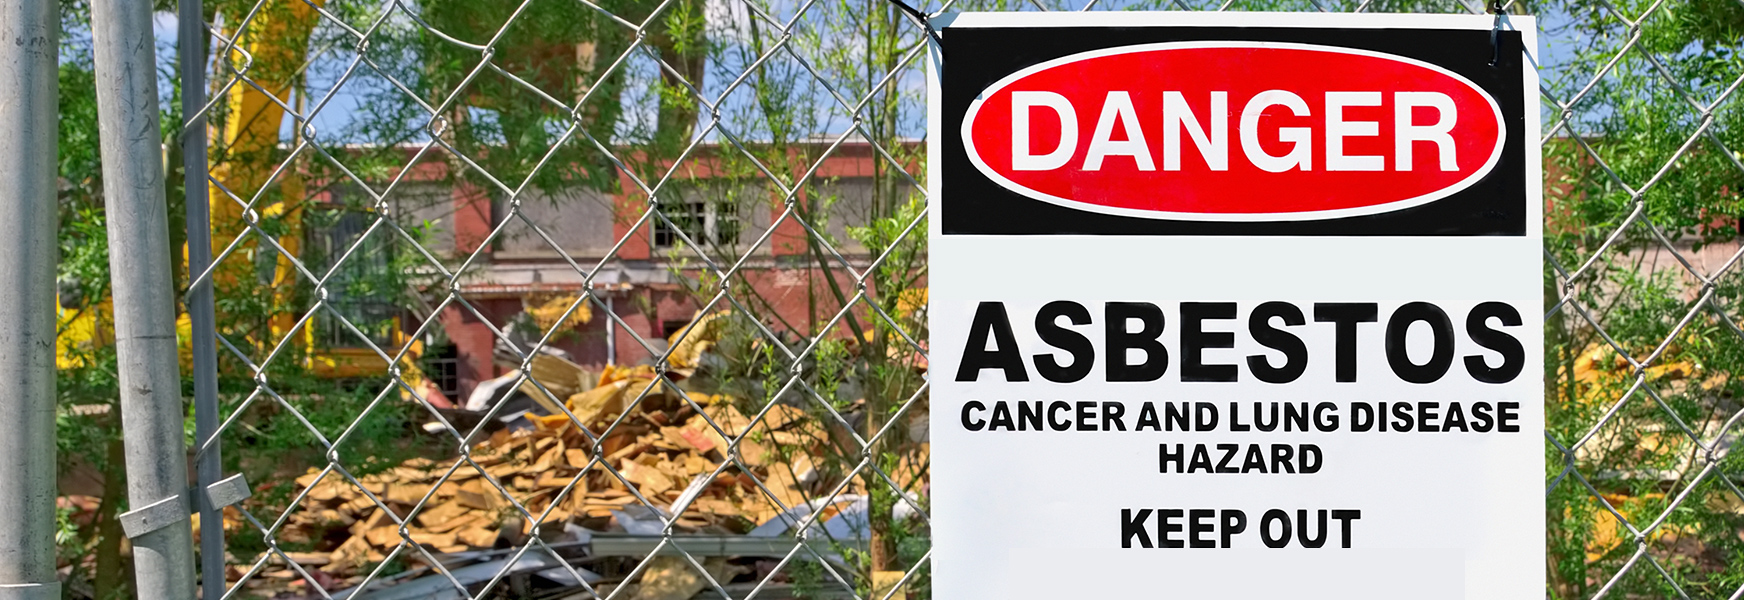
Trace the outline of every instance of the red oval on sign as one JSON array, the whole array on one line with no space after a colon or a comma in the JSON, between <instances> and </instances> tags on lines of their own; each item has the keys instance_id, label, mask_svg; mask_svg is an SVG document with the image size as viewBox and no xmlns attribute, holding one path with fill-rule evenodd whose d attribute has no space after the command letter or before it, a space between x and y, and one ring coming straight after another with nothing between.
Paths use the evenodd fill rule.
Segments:
<instances>
[{"instance_id":1,"label":"red oval on sign","mask_svg":"<svg viewBox=\"0 0 1744 600\"><path fill-rule=\"evenodd\" d=\"M1438 66L1397 56L1343 48L1270 42L1184 42L1129 46L1077 54L1030 67L992 85L970 106L962 131L970 159L992 180L1023 195L1082 210L1147 218L1229 221L1278 221L1324 219L1395 211L1446 197L1484 178L1499 160L1504 133L1499 105L1472 82Z\"/></svg>"}]
</instances>

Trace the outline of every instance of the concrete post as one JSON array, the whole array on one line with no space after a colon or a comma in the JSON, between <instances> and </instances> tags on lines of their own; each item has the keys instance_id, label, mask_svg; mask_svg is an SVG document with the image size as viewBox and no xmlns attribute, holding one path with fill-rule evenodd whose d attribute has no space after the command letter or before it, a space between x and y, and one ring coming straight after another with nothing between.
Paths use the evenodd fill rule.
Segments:
<instances>
[{"instance_id":1,"label":"concrete post","mask_svg":"<svg viewBox=\"0 0 1744 600\"><path fill-rule=\"evenodd\" d=\"M130 511L120 519L133 545L137 592L141 599L191 599L194 595L194 572L180 375L177 361L176 320L169 240L151 3L134 0L93 0L91 10L118 367Z\"/></svg>"},{"instance_id":2,"label":"concrete post","mask_svg":"<svg viewBox=\"0 0 1744 600\"><path fill-rule=\"evenodd\" d=\"M55 313L57 246L57 60L59 25L56 2L49 0L0 0L0 163L7 171L0 179L0 221L8 229L0 238L0 379L8 386L0 401L0 497L0 600L44 600L60 598L60 586L55 569L55 500L56 494L55 415Z\"/></svg>"}]
</instances>

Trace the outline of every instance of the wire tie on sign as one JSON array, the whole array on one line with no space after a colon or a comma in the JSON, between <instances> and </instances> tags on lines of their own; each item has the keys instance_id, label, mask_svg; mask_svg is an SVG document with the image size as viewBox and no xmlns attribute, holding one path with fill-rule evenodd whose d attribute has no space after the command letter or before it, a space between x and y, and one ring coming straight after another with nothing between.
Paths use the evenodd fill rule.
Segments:
<instances>
[{"instance_id":1,"label":"wire tie on sign","mask_svg":"<svg viewBox=\"0 0 1744 600\"><path fill-rule=\"evenodd\" d=\"M1492 49L1492 58L1488 65L1493 68L1499 65L1501 53L1499 34L1506 19L1507 13L1503 0L1490 0L1489 7L1489 12L1494 15L1494 23L1490 34Z\"/></svg>"},{"instance_id":2,"label":"wire tie on sign","mask_svg":"<svg viewBox=\"0 0 1744 600\"><path fill-rule=\"evenodd\" d=\"M913 20L924 29L931 40L942 48L942 38L938 31L933 27L925 14L902 0L890 0L888 1Z\"/></svg>"}]
</instances>

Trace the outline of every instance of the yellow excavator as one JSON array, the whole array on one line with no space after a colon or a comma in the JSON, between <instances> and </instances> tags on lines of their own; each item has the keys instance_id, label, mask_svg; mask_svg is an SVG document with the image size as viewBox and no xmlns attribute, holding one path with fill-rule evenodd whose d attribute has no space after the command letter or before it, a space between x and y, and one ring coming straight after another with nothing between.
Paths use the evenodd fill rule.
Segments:
<instances>
[{"instance_id":1,"label":"yellow excavator","mask_svg":"<svg viewBox=\"0 0 1744 600\"><path fill-rule=\"evenodd\" d=\"M251 236L211 274L217 290L238 290L260 285L271 289L269 326L263 339L249 340L264 348L288 335L297 335L305 351L297 355L314 374L338 379L387 374L387 366L373 351L357 349L315 350L313 324L291 331L304 309L292 295L297 271L287 256L274 251L259 239L261 232L248 233L242 206L266 189L254 206L259 219L273 221L282 226L275 240L289 255L299 255L303 245L303 207L308 200L302 174L295 167L278 171L280 131L307 58L310 34L320 18L316 11L323 0L271 4L262 7L240 34L231 26L223 35L237 41L234 50L215 57L221 66L212 81L224 94L207 133L212 141L209 196L213 253L220 253L241 235ZM79 306L58 306L57 365L61 368L81 367L92 349L113 343L110 300L106 298ZM412 345L402 369L415 387L424 380L416 365L423 345L400 334L396 325L392 346ZM190 320L182 313L177 323L184 372L191 367ZM269 283L256 273L255 253L266 251L276 256ZM245 80L223 87L236 73L231 67L245 70Z\"/></svg>"}]
</instances>

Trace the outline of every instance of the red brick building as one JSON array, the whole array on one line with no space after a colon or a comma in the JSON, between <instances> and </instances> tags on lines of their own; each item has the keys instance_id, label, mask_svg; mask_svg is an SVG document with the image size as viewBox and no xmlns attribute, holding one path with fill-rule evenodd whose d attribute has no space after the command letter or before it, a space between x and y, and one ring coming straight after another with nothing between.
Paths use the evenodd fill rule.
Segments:
<instances>
[{"instance_id":1,"label":"red brick building","mask_svg":"<svg viewBox=\"0 0 1744 600\"><path fill-rule=\"evenodd\" d=\"M743 260L731 281L741 302L754 302L757 313L805 334L822 326L839 309L807 244L807 231L789 211L778 188L759 178L739 179L734 190L723 190L713 171L715 146L689 157L662 189L678 198L661 200L674 225L642 218L649 200L628 176L620 174L619 191L609 193L579 188L557 192L527 191L514 209L507 199L470 184L452 185L439 161L420 167L389 196L396 200L396 222L407 228L423 224L421 246L451 271L460 269L459 300L432 306L442 333L424 332L431 353L453 358L453 373L432 373L451 400L465 399L479 382L495 378L512 368L498 349L504 332L523 350L542 335L523 312L548 301L564 307L582 291L585 271L598 270L592 281L594 292L619 320L613 320L596 304L589 322L563 326L548 344L581 365L636 364L653 356L637 337L663 350L664 339L690 321L701 306L690 286L709 271L704 255L723 271ZM864 224L872 196L874 161L883 160L865 142L849 142L832 150L798 190L796 199L820 214L813 227L833 238L842 257L859 270L873 258L846 234L848 226ZM398 311L399 332L384 332L379 344L402 344L429 312L337 298L331 301L343 311ZM363 216L309 229L313 244L342 250L364 230L372 217ZM841 289L851 296L856 289L833 255L825 251ZM385 267L388 263L364 247L350 259ZM359 343L345 334L326 340L340 354ZM673 225L705 249L700 253L683 245ZM334 188L325 199L335 203L344 188ZM441 301L439 289L425 295Z\"/></svg>"}]
</instances>

